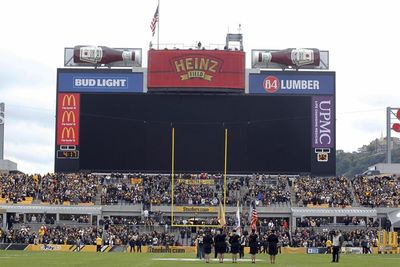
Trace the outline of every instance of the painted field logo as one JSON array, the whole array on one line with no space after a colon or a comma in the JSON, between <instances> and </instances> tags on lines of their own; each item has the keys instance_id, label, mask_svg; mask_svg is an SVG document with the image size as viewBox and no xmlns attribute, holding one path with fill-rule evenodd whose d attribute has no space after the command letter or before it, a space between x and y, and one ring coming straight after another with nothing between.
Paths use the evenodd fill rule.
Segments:
<instances>
[{"instance_id":1,"label":"painted field logo","mask_svg":"<svg viewBox=\"0 0 400 267\"><path fill-rule=\"evenodd\" d=\"M208 81L212 81L213 76L218 72L219 72L222 64L222 61L216 58L201 55L201 56L194 55L192 56L187 56L183 58L177 58L173 59L172 64L176 72L180 75L181 81L183 81L191 79L196 78L202 79Z\"/></svg>"},{"instance_id":2,"label":"painted field logo","mask_svg":"<svg viewBox=\"0 0 400 267\"><path fill-rule=\"evenodd\" d=\"M274 76L268 76L264 79L263 86L267 93L273 93L277 92L280 86L280 83L278 78Z\"/></svg>"}]
</instances>

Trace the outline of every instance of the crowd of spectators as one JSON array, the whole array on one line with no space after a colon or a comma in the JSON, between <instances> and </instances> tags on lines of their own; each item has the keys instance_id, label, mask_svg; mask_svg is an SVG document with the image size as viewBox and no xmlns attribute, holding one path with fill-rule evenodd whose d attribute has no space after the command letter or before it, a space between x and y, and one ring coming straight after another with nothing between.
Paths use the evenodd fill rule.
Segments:
<instances>
[{"instance_id":1,"label":"crowd of spectators","mask_svg":"<svg viewBox=\"0 0 400 267\"><path fill-rule=\"evenodd\" d=\"M333 217L305 217L301 218L297 218L296 221L296 227L316 227L325 226L333 223Z\"/></svg>"},{"instance_id":2,"label":"crowd of spectators","mask_svg":"<svg viewBox=\"0 0 400 267\"><path fill-rule=\"evenodd\" d=\"M0 174L0 198L5 200L3 202L10 203L17 203L23 201L28 197L34 198L38 189L38 182L34 175L18 174L9 175L7 174Z\"/></svg>"},{"instance_id":3,"label":"crowd of spectators","mask_svg":"<svg viewBox=\"0 0 400 267\"><path fill-rule=\"evenodd\" d=\"M296 227L308 228L332 226L361 226L371 228L375 228L379 227L379 221L374 218L360 217L352 216L354 217L346 216L344 217L338 216L335 223L333 217L308 217L296 218Z\"/></svg>"},{"instance_id":4,"label":"crowd of spectators","mask_svg":"<svg viewBox=\"0 0 400 267\"><path fill-rule=\"evenodd\" d=\"M327 228L321 232L316 231L312 228L306 228L300 229L298 228L291 233L291 247L324 247L327 240L331 238L332 232ZM362 230L358 229L356 230L342 230L341 232L344 238L343 246L353 247L353 246L357 247L361 246L361 242L364 240L368 240L372 246L377 246L377 229L372 229Z\"/></svg>"},{"instance_id":5,"label":"crowd of spectators","mask_svg":"<svg viewBox=\"0 0 400 267\"><path fill-rule=\"evenodd\" d=\"M190 227L175 229L175 231L152 231L142 232L128 224L112 224L114 223L100 227L91 226L87 227L71 226L42 226L38 231L34 231L28 226L24 226L18 229L11 229L7 231L0 228L0 243L50 244L83 245L95 245L97 236L101 236L105 245L128 245L133 236L136 241L136 245L147 246L189 245L194 245L196 237L196 232ZM322 231L315 231L314 228L298 228L293 231L283 226L283 223L276 223L276 225L259 228L259 246L261 251L270 230L275 230L279 240L279 245L283 247L324 247L327 240L331 238L332 231L327 228ZM341 230L344 240L343 246L352 247L360 247L363 242L368 242L371 247L376 247L378 243L377 236L377 229L361 229L352 230ZM242 233L246 236L247 231L243 229ZM233 228L225 228L228 231ZM216 230L213 227L212 232Z\"/></svg>"},{"instance_id":6,"label":"crowd of spectators","mask_svg":"<svg viewBox=\"0 0 400 267\"><path fill-rule=\"evenodd\" d=\"M263 206L268 206L272 204L290 204L291 199L291 195L290 190L288 186L288 178L285 176L279 176L271 178L270 176L262 175L254 175L247 181L246 185L248 189L243 196L242 201L249 204L253 199L258 200L258 205Z\"/></svg>"},{"instance_id":7,"label":"crowd of spectators","mask_svg":"<svg viewBox=\"0 0 400 267\"><path fill-rule=\"evenodd\" d=\"M97 193L98 179L95 175L81 173L79 174L62 174L52 175L50 174L43 176L40 182L39 195L39 199L43 202L51 204L62 204L65 202L70 202L71 204L86 203L94 203Z\"/></svg>"},{"instance_id":8,"label":"crowd of spectators","mask_svg":"<svg viewBox=\"0 0 400 267\"><path fill-rule=\"evenodd\" d=\"M162 245L172 245L176 244L175 236L173 233L161 232L156 231L139 233L137 230L127 225L121 224L111 224L106 227L100 228L93 226L86 227L68 226L53 226L49 227L42 225L38 231L34 231L28 226L24 226L18 229L11 229L7 231L0 228L0 243L42 244L78 245L95 245L97 236L102 238L105 245L128 245L132 236L136 235L139 242L143 245L151 245L155 246Z\"/></svg>"},{"instance_id":9,"label":"crowd of spectators","mask_svg":"<svg viewBox=\"0 0 400 267\"><path fill-rule=\"evenodd\" d=\"M393 176L373 177L366 177L360 176L354 178L352 182L356 198L360 205L368 207L400 207L400 177Z\"/></svg>"},{"instance_id":10,"label":"crowd of spectators","mask_svg":"<svg viewBox=\"0 0 400 267\"><path fill-rule=\"evenodd\" d=\"M126 225L131 227L140 226L161 226L170 225L171 223L170 216L163 216L161 212L156 212L149 216L113 216L105 218L101 223L103 225Z\"/></svg>"},{"instance_id":11,"label":"crowd of spectators","mask_svg":"<svg viewBox=\"0 0 400 267\"><path fill-rule=\"evenodd\" d=\"M224 193L224 176L220 174L180 174L175 176L174 191L174 204L185 206L197 205L202 206L217 206L226 192L226 204L233 207L238 202L243 206L250 206L251 202L255 200L257 206L284 205L291 205L291 200L300 206L315 205L326 205L330 207L345 207L359 204L368 207L396 207L400 205L400 177L393 176L375 177L356 177L350 182L346 177L329 177L325 178L304 176L297 177L292 181L286 176L272 176L260 174L248 175L228 175L226 183L228 189ZM89 174L85 173L69 174L28 175L20 173L18 174L0 174L0 203L22 203L28 198L43 204L97 204L108 205L123 204L168 205L172 204L172 180L170 174ZM295 200L291 199L292 191L294 192Z\"/></svg>"},{"instance_id":12,"label":"crowd of spectators","mask_svg":"<svg viewBox=\"0 0 400 267\"><path fill-rule=\"evenodd\" d=\"M106 205L117 204L127 204L148 203L154 205L160 205L171 204L172 180L170 175L155 175L135 174L133 179L127 176L115 178L114 176L107 176L101 179L102 188L101 203ZM257 199L257 206L264 206L280 203L290 204L290 189L287 185L287 177L277 177L273 178L263 175L255 175L251 176L227 176L227 189L226 193L227 201L227 205L236 205L237 201L247 206L252 200ZM224 180L222 175L218 175L201 173L202 174L196 174L176 175L174 185L174 203L177 205L186 205L215 206L219 204L219 200L224 194Z\"/></svg>"},{"instance_id":13,"label":"crowd of spectators","mask_svg":"<svg viewBox=\"0 0 400 267\"><path fill-rule=\"evenodd\" d=\"M307 206L308 204L317 205L321 205L326 204L330 207L344 207L352 205L353 201L350 182L348 181L346 177L329 177L324 178L316 177L300 177L295 180L294 191L296 196L296 200L299 205Z\"/></svg>"}]
</instances>

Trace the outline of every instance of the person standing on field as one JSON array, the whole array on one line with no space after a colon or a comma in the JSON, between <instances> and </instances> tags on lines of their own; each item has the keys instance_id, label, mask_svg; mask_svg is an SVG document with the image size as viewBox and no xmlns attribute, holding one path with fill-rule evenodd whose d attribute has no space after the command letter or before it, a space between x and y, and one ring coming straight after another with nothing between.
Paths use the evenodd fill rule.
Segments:
<instances>
[{"instance_id":1,"label":"person standing on field","mask_svg":"<svg viewBox=\"0 0 400 267\"><path fill-rule=\"evenodd\" d=\"M97 252L101 252L102 242L102 238L99 236L97 236L96 241L96 250Z\"/></svg>"},{"instance_id":2,"label":"person standing on field","mask_svg":"<svg viewBox=\"0 0 400 267\"><path fill-rule=\"evenodd\" d=\"M258 254L258 236L255 231L255 229L252 229L252 232L249 237L249 244L251 257L252 263L255 263L256 257L257 252Z\"/></svg>"},{"instance_id":3,"label":"person standing on field","mask_svg":"<svg viewBox=\"0 0 400 267\"><path fill-rule=\"evenodd\" d=\"M332 252L332 241L329 239L327 239L326 242L327 254L331 254Z\"/></svg>"},{"instance_id":4,"label":"person standing on field","mask_svg":"<svg viewBox=\"0 0 400 267\"><path fill-rule=\"evenodd\" d=\"M232 263L237 263L237 254L239 253L240 247L240 238L238 234L237 235L236 230L233 230L230 239L229 237L229 242L231 247L232 259Z\"/></svg>"},{"instance_id":5,"label":"person standing on field","mask_svg":"<svg viewBox=\"0 0 400 267\"><path fill-rule=\"evenodd\" d=\"M270 256L270 260L271 264L275 264L275 258L278 252L278 244L279 240L275 233L275 230L272 230L270 235L269 235L267 239L268 245L268 253Z\"/></svg>"},{"instance_id":6,"label":"person standing on field","mask_svg":"<svg viewBox=\"0 0 400 267\"><path fill-rule=\"evenodd\" d=\"M339 256L341 248L343 241L343 237L340 232L341 231L335 231L332 240L333 249L332 258L332 262L339 262Z\"/></svg>"},{"instance_id":7,"label":"person standing on field","mask_svg":"<svg viewBox=\"0 0 400 267\"><path fill-rule=\"evenodd\" d=\"M209 263L210 259L210 255L212 248L213 239L209 230L207 230L203 239L203 246L205 261L207 263Z\"/></svg>"}]
</instances>

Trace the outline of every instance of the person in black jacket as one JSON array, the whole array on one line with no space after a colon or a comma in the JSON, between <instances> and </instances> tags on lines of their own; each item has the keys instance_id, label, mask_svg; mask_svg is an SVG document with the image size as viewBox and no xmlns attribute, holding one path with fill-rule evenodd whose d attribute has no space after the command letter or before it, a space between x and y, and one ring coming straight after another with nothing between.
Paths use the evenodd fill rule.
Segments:
<instances>
[{"instance_id":1,"label":"person in black jacket","mask_svg":"<svg viewBox=\"0 0 400 267\"><path fill-rule=\"evenodd\" d=\"M270 260L271 264L275 264L275 258L278 252L278 243L279 241L277 236L276 235L274 230L272 230L270 235L269 235L267 239L268 245L268 253L270 256Z\"/></svg>"},{"instance_id":2,"label":"person in black jacket","mask_svg":"<svg viewBox=\"0 0 400 267\"><path fill-rule=\"evenodd\" d=\"M255 229L253 229L252 232L249 237L249 244L251 257L252 263L255 263L256 257L256 255L258 251L258 236L255 231Z\"/></svg>"},{"instance_id":3,"label":"person in black jacket","mask_svg":"<svg viewBox=\"0 0 400 267\"><path fill-rule=\"evenodd\" d=\"M203 239L203 246L204 256L206 263L209 263L210 259L210 254L212 249L213 237L212 238L211 234L209 230L208 231L207 230Z\"/></svg>"},{"instance_id":4,"label":"person in black jacket","mask_svg":"<svg viewBox=\"0 0 400 267\"><path fill-rule=\"evenodd\" d=\"M239 257L240 259L244 257L244 248L246 244L246 240L247 232L244 232L240 237L240 242Z\"/></svg>"},{"instance_id":5,"label":"person in black jacket","mask_svg":"<svg viewBox=\"0 0 400 267\"><path fill-rule=\"evenodd\" d=\"M224 258L224 254L226 251L226 236L223 232L221 228L220 230L217 231L217 235L215 236L214 243L215 249L220 263L223 263Z\"/></svg>"},{"instance_id":6,"label":"person in black jacket","mask_svg":"<svg viewBox=\"0 0 400 267\"><path fill-rule=\"evenodd\" d=\"M233 263L237 263L237 254L239 253L240 245L240 238L238 234L237 235L236 230L233 230L230 238L229 239L230 247L231 245L232 261Z\"/></svg>"}]
</instances>

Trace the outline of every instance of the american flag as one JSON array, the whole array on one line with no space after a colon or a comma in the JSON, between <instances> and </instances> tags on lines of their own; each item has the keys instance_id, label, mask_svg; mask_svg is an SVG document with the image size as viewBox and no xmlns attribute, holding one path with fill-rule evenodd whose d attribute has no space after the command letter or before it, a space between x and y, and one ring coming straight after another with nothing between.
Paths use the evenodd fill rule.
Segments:
<instances>
[{"instance_id":1,"label":"american flag","mask_svg":"<svg viewBox=\"0 0 400 267\"><path fill-rule=\"evenodd\" d=\"M258 217L256 209L255 202L253 202L252 205L252 211L250 227L253 231L253 229L256 230L257 230L257 221Z\"/></svg>"},{"instance_id":2,"label":"american flag","mask_svg":"<svg viewBox=\"0 0 400 267\"><path fill-rule=\"evenodd\" d=\"M159 5L158 5L153 18L151 22L150 27L152 31L152 36L154 36L156 27L159 17Z\"/></svg>"}]
</instances>

